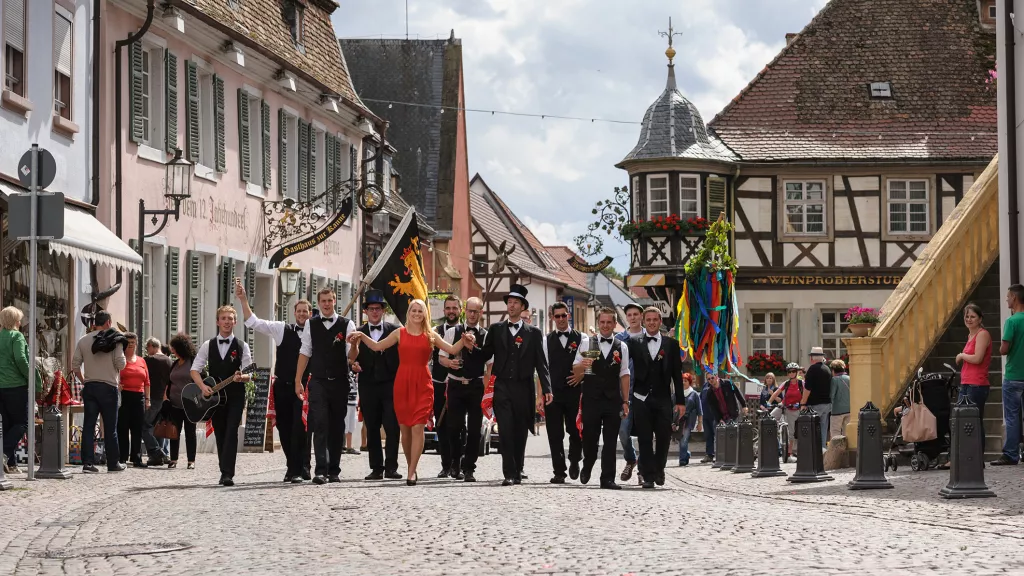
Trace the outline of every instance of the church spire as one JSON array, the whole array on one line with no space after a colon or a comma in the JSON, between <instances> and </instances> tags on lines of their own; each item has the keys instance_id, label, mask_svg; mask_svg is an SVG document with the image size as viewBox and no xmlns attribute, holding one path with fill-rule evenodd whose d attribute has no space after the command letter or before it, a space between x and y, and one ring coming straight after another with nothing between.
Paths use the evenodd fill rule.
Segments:
<instances>
[{"instance_id":1,"label":"church spire","mask_svg":"<svg viewBox=\"0 0 1024 576\"><path fill-rule=\"evenodd\" d=\"M677 89L674 71L674 65L673 60L676 54L676 52L673 46L673 40L674 36L679 36L683 35L674 31L671 18L670 16L669 23L668 32L659 31L659 34L668 38L669 45L665 53L669 61L668 66L668 76L666 89L673 90Z\"/></svg>"}]
</instances>

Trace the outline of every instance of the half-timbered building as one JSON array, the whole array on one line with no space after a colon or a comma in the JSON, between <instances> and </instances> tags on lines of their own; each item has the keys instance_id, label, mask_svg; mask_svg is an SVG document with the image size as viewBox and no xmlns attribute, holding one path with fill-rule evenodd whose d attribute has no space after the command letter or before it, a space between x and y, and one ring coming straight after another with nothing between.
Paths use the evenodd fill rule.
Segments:
<instances>
[{"instance_id":1,"label":"half-timbered building","mask_svg":"<svg viewBox=\"0 0 1024 576\"><path fill-rule=\"evenodd\" d=\"M831 0L800 34L790 34L782 51L705 127L698 110L678 90L670 58L667 88L646 113L637 146L617 166L630 173L632 224L626 229L632 245L630 285L643 286L659 300L675 303L685 263L702 240L704 218L712 222L723 212L735 226L732 252L738 261L737 289L743 353L774 353L801 362L811 346L823 345L830 358L844 356L845 311L851 306L881 307L910 265L924 256L925 246L996 152L996 95L993 77L995 35L987 13L992 1L956 0ZM679 231L650 224L670 218L681 223Z\"/></svg>"}]
</instances>

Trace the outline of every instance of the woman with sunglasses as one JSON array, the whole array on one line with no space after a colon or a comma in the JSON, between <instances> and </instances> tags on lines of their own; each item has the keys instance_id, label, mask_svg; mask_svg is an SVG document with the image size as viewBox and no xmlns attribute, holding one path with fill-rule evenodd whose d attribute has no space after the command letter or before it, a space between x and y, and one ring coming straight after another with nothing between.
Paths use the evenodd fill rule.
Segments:
<instances>
[{"instance_id":1,"label":"woman with sunglasses","mask_svg":"<svg viewBox=\"0 0 1024 576\"><path fill-rule=\"evenodd\" d=\"M783 407L783 417L790 431L789 438L790 450L792 454L796 454L796 447L795 436L792 432L795 428L800 409L800 402L802 398L804 389L803 382L799 376L801 369L797 363L789 363L786 368L787 372L787 381L770 396L768 403L772 403L781 396Z\"/></svg>"}]
</instances>

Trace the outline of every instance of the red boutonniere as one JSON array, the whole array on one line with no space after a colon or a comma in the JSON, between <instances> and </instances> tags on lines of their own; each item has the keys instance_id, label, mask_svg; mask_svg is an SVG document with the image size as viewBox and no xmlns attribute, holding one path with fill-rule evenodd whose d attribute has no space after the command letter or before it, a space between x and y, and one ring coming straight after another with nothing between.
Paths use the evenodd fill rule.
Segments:
<instances>
[{"instance_id":1,"label":"red boutonniere","mask_svg":"<svg viewBox=\"0 0 1024 576\"><path fill-rule=\"evenodd\" d=\"M237 359L238 355L238 354L236 350L232 350L230 355L232 360L233 360Z\"/></svg>"},{"instance_id":2,"label":"red boutonniere","mask_svg":"<svg viewBox=\"0 0 1024 576\"><path fill-rule=\"evenodd\" d=\"M574 352L577 350L578 346L579 345L575 342L571 342L569 345L569 350Z\"/></svg>"},{"instance_id":3,"label":"red boutonniere","mask_svg":"<svg viewBox=\"0 0 1024 576\"><path fill-rule=\"evenodd\" d=\"M621 356L619 351L614 351L612 356L613 360L612 364L617 364L621 363Z\"/></svg>"},{"instance_id":4,"label":"red boutonniere","mask_svg":"<svg viewBox=\"0 0 1024 576\"><path fill-rule=\"evenodd\" d=\"M656 360L661 361L664 357L664 351L659 351L659 352L656 357Z\"/></svg>"},{"instance_id":5,"label":"red boutonniere","mask_svg":"<svg viewBox=\"0 0 1024 576\"><path fill-rule=\"evenodd\" d=\"M336 344L340 342L343 342L345 339L343 334L339 332L335 337L332 344Z\"/></svg>"},{"instance_id":6,"label":"red boutonniere","mask_svg":"<svg viewBox=\"0 0 1024 576\"><path fill-rule=\"evenodd\" d=\"M516 336L514 342L517 347L517 348L521 346L523 342L523 340L521 336Z\"/></svg>"}]
</instances>

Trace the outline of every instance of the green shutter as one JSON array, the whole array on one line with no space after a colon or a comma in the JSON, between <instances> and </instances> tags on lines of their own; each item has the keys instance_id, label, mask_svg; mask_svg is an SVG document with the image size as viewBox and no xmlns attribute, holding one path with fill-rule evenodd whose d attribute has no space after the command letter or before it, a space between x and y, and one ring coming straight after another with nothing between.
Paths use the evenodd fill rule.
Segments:
<instances>
[{"instance_id":1,"label":"green shutter","mask_svg":"<svg viewBox=\"0 0 1024 576\"><path fill-rule=\"evenodd\" d=\"M278 117L279 139L279 166L278 170L279 176L279 192L282 197L287 197L288 187L288 121L288 117L284 109L279 109Z\"/></svg>"},{"instance_id":2,"label":"green shutter","mask_svg":"<svg viewBox=\"0 0 1024 576\"><path fill-rule=\"evenodd\" d=\"M299 279L297 289L297 298L310 300L309 295L307 292L307 276L305 272L299 272Z\"/></svg>"},{"instance_id":3,"label":"green shutter","mask_svg":"<svg viewBox=\"0 0 1024 576\"><path fill-rule=\"evenodd\" d=\"M335 139L335 156L334 160L335 174L335 182L342 183L344 176L344 162L345 160L343 152L347 147L347 142L343 140L340 137Z\"/></svg>"},{"instance_id":4,"label":"green shutter","mask_svg":"<svg viewBox=\"0 0 1024 576\"><path fill-rule=\"evenodd\" d=\"M250 125L248 95L242 88L237 89L239 143L240 173L240 179L247 182L251 180L251 164Z\"/></svg>"},{"instance_id":5,"label":"green shutter","mask_svg":"<svg viewBox=\"0 0 1024 576\"><path fill-rule=\"evenodd\" d=\"M309 173L308 178L308 196L310 200L322 194L322 190L317 189L317 179L316 175L317 167L317 130L310 124L308 131L308 151L309 157L307 161L307 165Z\"/></svg>"},{"instance_id":6,"label":"green shutter","mask_svg":"<svg viewBox=\"0 0 1024 576\"><path fill-rule=\"evenodd\" d=\"M270 116L270 108L265 100L261 100L261 118L262 138L261 142L262 152L262 182L264 189L270 190L271 186L271 139Z\"/></svg>"},{"instance_id":7,"label":"green shutter","mask_svg":"<svg viewBox=\"0 0 1024 576\"><path fill-rule=\"evenodd\" d=\"M727 202L726 179L718 177L707 177L708 211L707 221L714 222L719 218L720 214L725 213L726 218L731 220L730 216L727 212Z\"/></svg>"},{"instance_id":8,"label":"green shutter","mask_svg":"<svg viewBox=\"0 0 1024 576\"><path fill-rule=\"evenodd\" d=\"M245 266L244 281L244 286L249 297L255 299L256 281L256 268L254 263L247 263ZM248 328L243 328L243 335L250 348L251 354L254 350L255 344L255 331Z\"/></svg>"},{"instance_id":9,"label":"green shutter","mask_svg":"<svg viewBox=\"0 0 1024 576\"><path fill-rule=\"evenodd\" d=\"M187 316L187 332L194 344L198 345L201 336L200 327L202 308L202 293L201 276L202 257L194 251L187 251L186 256L188 264L188 283L186 287L186 296L188 309Z\"/></svg>"},{"instance_id":10,"label":"green shutter","mask_svg":"<svg viewBox=\"0 0 1024 576\"><path fill-rule=\"evenodd\" d=\"M177 147L178 135L177 129L178 111L177 105L178 101L177 78L177 57L169 51L165 51L165 150L172 154Z\"/></svg>"},{"instance_id":11,"label":"green shutter","mask_svg":"<svg viewBox=\"0 0 1024 576\"><path fill-rule=\"evenodd\" d=\"M139 40L130 45L129 51L130 57L131 83L130 94L130 138L133 142L140 143L145 140L143 117L143 47Z\"/></svg>"},{"instance_id":12,"label":"green shutter","mask_svg":"<svg viewBox=\"0 0 1024 576\"><path fill-rule=\"evenodd\" d=\"M142 274L129 273L129 301L128 322L129 330L135 332L143 341L146 337L140 333L139 319L137 316L137 308L141 298ZM137 239L128 239L129 246L137 253L139 252L138 243Z\"/></svg>"},{"instance_id":13,"label":"green shutter","mask_svg":"<svg viewBox=\"0 0 1024 576\"><path fill-rule=\"evenodd\" d=\"M335 184L335 137L330 134L325 134L325 148L324 152L325 158L325 190L333 192L325 199L324 204L333 211L335 203L335 195L332 190Z\"/></svg>"},{"instance_id":14,"label":"green shutter","mask_svg":"<svg viewBox=\"0 0 1024 576\"><path fill-rule=\"evenodd\" d=\"M216 171L222 173L226 172L226 148L225 125L225 105L224 82L220 76L214 74L213 79L215 109L214 114L215 126L215 167Z\"/></svg>"},{"instance_id":15,"label":"green shutter","mask_svg":"<svg viewBox=\"0 0 1024 576\"><path fill-rule=\"evenodd\" d=\"M188 96L187 111L187 127L186 140L188 160L196 165L200 160L200 139L201 129L199 120L200 110L198 68L194 62L186 60L185 66Z\"/></svg>"},{"instance_id":16,"label":"green shutter","mask_svg":"<svg viewBox=\"0 0 1024 576\"><path fill-rule=\"evenodd\" d=\"M332 288L334 289L336 297L336 305L335 310L338 315L342 314L344 310L342 294L342 287L343 283L338 280L332 281Z\"/></svg>"},{"instance_id":17,"label":"green shutter","mask_svg":"<svg viewBox=\"0 0 1024 576\"><path fill-rule=\"evenodd\" d=\"M310 185L308 177L309 145L309 139L310 125L299 118L298 123L298 137L299 141L298 162L299 181L298 182L298 198L300 202L307 202L310 197L309 191Z\"/></svg>"},{"instance_id":18,"label":"green shutter","mask_svg":"<svg viewBox=\"0 0 1024 576\"><path fill-rule=\"evenodd\" d=\"M233 280L235 276L235 259L224 257L218 271L218 296L217 307L231 303L233 296L234 287Z\"/></svg>"},{"instance_id":19,"label":"green shutter","mask_svg":"<svg viewBox=\"0 0 1024 576\"><path fill-rule=\"evenodd\" d=\"M179 257L179 248L170 247L168 250L167 263L167 297L166 306L168 317L168 332L166 340L168 341L179 332L179 319L180 315L179 306L179 276L180 272Z\"/></svg>"},{"instance_id":20,"label":"green shutter","mask_svg":"<svg viewBox=\"0 0 1024 576\"><path fill-rule=\"evenodd\" d=\"M318 306L318 294L319 290L323 287L322 277L311 273L310 278L310 300L314 306Z\"/></svg>"}]
</instances>

